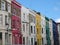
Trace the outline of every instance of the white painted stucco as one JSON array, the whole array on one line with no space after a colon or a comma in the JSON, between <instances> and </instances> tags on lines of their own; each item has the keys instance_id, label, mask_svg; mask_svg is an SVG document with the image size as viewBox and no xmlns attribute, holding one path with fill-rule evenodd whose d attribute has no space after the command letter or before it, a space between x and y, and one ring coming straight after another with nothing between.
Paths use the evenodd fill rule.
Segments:
<instances>
[{"instance_id":1,"label":"white painted stucco","mask_svg":"<svg viewBox=\"0 0 60 45\"><path fill-rule=\"evenodd\" d=\"M29 35L30 45L34 45L35 45L36 37L36 27L35 28L35 34L34 31L34 26L36 26L36 24L37 23L33 21L37 21L35 19L36 12L32 11L34 10L29 9L29 13L32 17L33 15L34 20L31 22L29 22L30 28L29 26L30 29L29 30L30 34ZM31 33L31 25L33 28L32 27L33 33ZM33 44L31 42L31 38L33 38Z\"/></svg>"},{"instance_id":2,"label":"white painted stucco","mask_svg":"<svg viewBox=\"0 0 60 45\"><path fill-rule=\"evenodd\" d=\"M47 44L46 35L46 26L45 28L46 25L45 18L42 14L41 17L41 25L43 29L43 34L42 32L43 43L42 41L43 45L46 45Z\"/></svg>"},{"instance_id":3,"label":"white painted stucco","mask_svg":"<svg viewBox=\"0 0 60 45\"><path fill-rule=\"evenodd\" d=\"M53 27L52 20L49 20L49 22L50 34L51 45L54 45L53 34Z\"/></svg>"},{"instance_id":4,"label":"white painted stucco","mask_svg":"<svg viewBox=\"0 0 60 45\"><path fill-rule=\"evenodd\" d=\"M29 16L28 18L29 13L28 9L26 7L22 6L21 9L21 23L22 27L21 25L22 33L23 37L21 38L25 37L25 45L29 45L29 39L28 41L29 37ZM25 26L24 32L23 29L23 23Z\"/></svg>"},{"instance_id":5,"label":"white painted stucco","mask_svg":"<svg viewBox=\"0 0 60 45\"><path fill-rule=\"evenodd\" d=\"M2 20L0 20L0 21L2 21L2 23L0 23L0 33L2 33L2 45L8 44L9 45L10 44L10 45L12 45L12 33L10 31L7 32L7 26L5 25L5 16L7 16L7 23L9 24L9 27L8 30L11 30L11 17L10 17L9 13L11 14L11 8L9 9L10 10L10 12L7 12L7 11L3 10L2 9L0 10L0 16L2 15ZM6 0L7 2L11 3L11 0ZM8 33L8 35L9 37L6 38L7 35L6 34ZM5 6L4 6L4 9L5 9ZM8 42L6 40L8 40ZM5 5L5 2L4 5ZM8 44L9 41L9 44ZM2 0L3 1L3 0ZM11 7L11 6L10 6ZM1 18L1 17L0 17ZM9 39L9 40L8 39Z\"/></svg>"}]
</instances>

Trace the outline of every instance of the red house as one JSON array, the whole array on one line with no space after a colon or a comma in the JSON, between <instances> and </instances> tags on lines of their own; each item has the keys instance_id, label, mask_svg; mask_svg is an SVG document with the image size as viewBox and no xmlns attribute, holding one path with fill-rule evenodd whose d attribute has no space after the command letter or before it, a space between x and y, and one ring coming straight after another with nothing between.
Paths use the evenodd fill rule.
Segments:
<instances>
[{"instance_id":1,"label":"red house","mask_svg":"<svg viewBox=\"0 0 60 45\"><path fill-rule=\"evenodd\" d=\"M13 44L17 45L22 44L22 40L21 27L21 5L17 2L14 0L12 0L11 7L11 11L12 15L11 19L12 23L11 22L12 26L11 24L12 28L12 44L15 45Z\"/></svg>"}]
</instances>

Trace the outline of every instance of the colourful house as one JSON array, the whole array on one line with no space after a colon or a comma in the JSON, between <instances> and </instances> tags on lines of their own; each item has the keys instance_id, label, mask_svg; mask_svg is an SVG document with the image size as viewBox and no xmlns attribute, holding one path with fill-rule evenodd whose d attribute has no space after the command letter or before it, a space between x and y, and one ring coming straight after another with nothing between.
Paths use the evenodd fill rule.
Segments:
<instances>
[{"instance_id":1,"label":"colourful house","mask_svg":"<svg viewBox=\"0 0 60 45\"><path fill-rule=\"evenodd\" d=\"M58 30L57 23L53 20L52 19L53 26L52 24L53 28L52 26L53 32L53 33L54 45L59 45L59 37Z\"/></svg>"},{"instance_id":2,"label":"colourful house","mask_svg":"<svg viewBox=\"0 0 60 45\"><path fill-rule=\"evenodd\" d=\"M37 45L42 45L42 39L41 30L42 32L41 25L41 17L40 13L37 13L36 16L36 35L37 41Z\"/></svg>"},{"instance_id":3,"label":"colourful house","mask_svg":"<svg viewBox=\"0 0 60 45\"><path fill-rule=\"evenodd\" d=\"M59 45L60 45L60 22L57 22L58 31L59 37Z\"/></svg>"},{"instance_id":4,"label":"colourful house","mask_svg":"<svg viewBox=\"0 0 60 45\"><path fill-rule=\"evenodd\" d=\"M12 0L11 7L11 14L12 12L11 22L12 26L11 24L12 28L12 44L15 45L22 44L22 40L21 27L21 5L17 2L14 0Z\"/></svg>"},{"instance_id":5,"label":"colourful house","mask_svg":"<svg viewBox=\"0 0 60 45\"><path fill-rule=\"evenodd\" d=\"M49 24L49 20L46 16L45 18L46 22L46 35L47 45L51 45L50 38L50 33Z\"/></svg>"}]
</instances>

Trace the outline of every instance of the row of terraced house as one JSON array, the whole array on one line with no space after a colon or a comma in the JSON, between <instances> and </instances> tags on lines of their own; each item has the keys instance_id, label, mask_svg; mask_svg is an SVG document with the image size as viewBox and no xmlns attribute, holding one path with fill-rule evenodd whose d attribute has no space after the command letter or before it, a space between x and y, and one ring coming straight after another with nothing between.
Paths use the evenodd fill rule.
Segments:
<instances>
[{"instance_id":1,"label":"row of terraced house","mask_svg":"<svg viewBox=\"0 0 60 45\"><path fill-rule=\"evenodd\" d=\"M56 23L54 20L42 15L41 13L34 10L32 10L28 8L25 7L19 3L15 0L0 0L0 45L60 45L59 43L60 41L60 23Z\"/></svg>"}]
</instances>

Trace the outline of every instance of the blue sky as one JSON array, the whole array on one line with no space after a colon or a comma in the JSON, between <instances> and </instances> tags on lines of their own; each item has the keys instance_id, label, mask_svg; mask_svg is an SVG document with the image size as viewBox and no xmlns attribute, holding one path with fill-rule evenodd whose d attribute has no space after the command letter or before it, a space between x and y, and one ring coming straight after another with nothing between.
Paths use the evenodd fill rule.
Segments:
<instances>
[{"instance_id":1,"label":"blue sky","mask_svg":"<svg viewBox=\"0 0 60 45\"><path fill-rule=\"evenodd\" d=\"M60 19L60 0L17 0L17 2L18 2L26 7L37 11L38 12L40 12L44 15L48 17L54 19L52 20Z\"/></svg>"}]
</instances>

